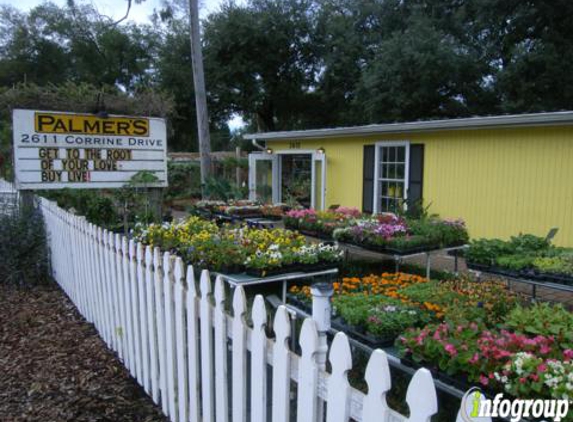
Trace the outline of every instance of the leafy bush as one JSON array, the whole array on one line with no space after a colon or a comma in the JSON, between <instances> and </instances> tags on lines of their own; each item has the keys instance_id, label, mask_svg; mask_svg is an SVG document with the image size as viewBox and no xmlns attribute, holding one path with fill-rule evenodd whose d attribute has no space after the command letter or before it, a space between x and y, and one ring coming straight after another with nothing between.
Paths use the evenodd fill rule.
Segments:
<instances>
[{"instance_id":1,"label":"leafy bush","mask_svg":"<svg viewBox=\"0 0 573 422\"><path fill-rule=\"evenodd\" d=\"M30 208L8 215L0 215L0 282L21 286L28 286L44 283L49 279L48 270L48 256L46 244L46 236L43 219L40 211L36 208Z\"/></svg>"},{"instance_id":2,"label":"leafy bush","mask_svg":"<svg viewBox=\"0 0 573 422\"><path fill-rule=\"evenodd\" d=\"M208 178L205 183L205 196L213 200L220 200L225 201L243 199L247 197L248 193L248 187L237 187L235 183L225 179L219 178Z\"/></svg>"},{"instance_id":3,"label":"leafy bush","mask_svg":"<svg viewBox=\"0 0 573 422\"><path fill-rule=\"evenodd\" d=\"M168 187L166 191L166 199L191 198L197 198L201 197L200 167L198 163L192 162L178 162L168 161Z\"/></svg>"}]
</instances>

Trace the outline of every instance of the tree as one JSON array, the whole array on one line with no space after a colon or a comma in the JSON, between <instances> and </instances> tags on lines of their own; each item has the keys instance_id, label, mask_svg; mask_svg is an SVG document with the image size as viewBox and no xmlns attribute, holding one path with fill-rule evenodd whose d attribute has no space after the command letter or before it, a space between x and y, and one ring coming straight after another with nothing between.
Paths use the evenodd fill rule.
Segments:
<instances>
[{"instance_id":1,"label":"tree","mask_svg":"<svg viewBox=\"0 0 573 422\"><path fill-rule=\"evenodd\" d=\"M201 171L201 182L203 186L211 174L211 158L210 160L211 147L207 106L206 91L204 75L203 58L200 34L198 0L189 0L190 10L189 18L190 22L191 50L191 54L193 70L193 77L195 92L196 113L197 121Z\"/></svg>"},{"instance_id":2,"label":"tree","mask_svg":"<svg viewBox=\"0 0 573 422\"><path fill-rule=\"evenodd\" d=\"M236 112L242 114L247 121L261 130L278 130L300 127L311 121L317 109L314 95L312 91L315 87L315 77L318 71L312 44L313 13L312 2L305 0L253 0L245 6L238 6L232 3L226 4L220 12L210 15L205 22L205 54L208 86L213 99L228 116Z\"/></svg>"}]
</instances>

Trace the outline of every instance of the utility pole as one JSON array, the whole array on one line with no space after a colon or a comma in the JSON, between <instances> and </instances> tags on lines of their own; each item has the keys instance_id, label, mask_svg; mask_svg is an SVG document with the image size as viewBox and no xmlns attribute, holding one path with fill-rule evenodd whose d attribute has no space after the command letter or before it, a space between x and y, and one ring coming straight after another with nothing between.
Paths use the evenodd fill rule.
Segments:
<instances>
[{"instance_id":1,"label":"utility pole","mask_svg":"<svg viewBox=\"0 0 573 422\"><path fill-rule=\"evenodd\" d=\"M204 185L211 172L211 148L205 84L201 40L200 36L199 15L198 0L189 0L190 14L190 21L191 51L195 97L200 159L200 168L202 191L204 197Z\"/></svg>"}]
</instances>

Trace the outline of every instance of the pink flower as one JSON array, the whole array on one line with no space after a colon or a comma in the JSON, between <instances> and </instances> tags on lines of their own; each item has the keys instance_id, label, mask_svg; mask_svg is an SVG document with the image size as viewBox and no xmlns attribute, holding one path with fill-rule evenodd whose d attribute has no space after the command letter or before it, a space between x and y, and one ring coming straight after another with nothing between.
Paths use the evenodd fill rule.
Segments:
<instances>
[{"instance_id":1,"label":"pink flower","mask_svg":"<svg viewBox=\"0 0 573 422\"><path fill-rule=\"evenodd\" d=\"M573 350L571 349L567 349L565 350L564 350L563 354L565 358L565 360L569 360L573 359Z\"/></svg>"},{"instance_id":2,"label":"pink flower","mask_svg":"<svg viewBox=\"0 0 573 422\"><path fill-rule=\"evenodd\" d=\"M470 364L474 364L478 362L479 358L479 354L477 353L475 353L469 361Z\"/></svg>"},{"instance_id":3,"label":"pink flower","mask_svg":"<svg viewBox=\"0 0 573 422\"><path fill-rule=\"evenodd\" d=\"M520 383L524 384L526 382L526 378L522 377L520 377L519 380Z\"/></svg>"},{"instance_id":4,"label":"pink flower","mask_svg":"<svg viewBox=\"0 0 573 422\"><path fill-rule=\"evenodd\" d=\"M543 373L546 372L547 368L547 365L544 363L540 364L537 368L537 370L539 373Z\"/></svg>"},{"instance_id":5,"label":"pink flower","mask_svg":"<svg viewBox=\"0 0 573 422\"><path fill-rule=\"evenodd\" d=\"M540 351L541 354L546 354L550 353L552 349L548 346L544 344L544 345L541 346Z\"/></svg>"},{"instance_id":6,"label":"pink flower","mask_svg":"<svg viewBox=\"0 0 573 422\"><path fill-rule=\"evenodd\" d=\"M485 375L480 375L479 380L482 385L487 386L489 383L489 378L484 376Z\"/></svg>"},{"instance_id":7,"label":"pink flower","mask_svg":"<svg viewBox=\"0 0 573 422\"><path fill-rule=\"evenodd\" d=\"M539 380L539 376L536 374L531 374L530 377L533 381L537 382Z\"/></svg>"},{"instance_id":8,"label":"pink flower","mask_svg":"<svg viewBox=\"0 0 573 422\"><path fill-rule=\"evenodd\" d=\"M455 347L451 344L446 344L444 348L449 355L453 357L457 355L458 353Z\"/></svg>"}]
</instances>

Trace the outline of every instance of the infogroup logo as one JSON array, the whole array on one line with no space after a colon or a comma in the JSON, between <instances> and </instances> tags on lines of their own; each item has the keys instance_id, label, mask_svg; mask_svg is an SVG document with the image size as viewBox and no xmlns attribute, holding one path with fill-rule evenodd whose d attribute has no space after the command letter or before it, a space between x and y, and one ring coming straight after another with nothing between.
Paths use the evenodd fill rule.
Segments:
<instances>
[{"instance_id":1,"label":"infogroup logo","mask_svg":"<svg viewBox=\"0 0 573 422\"><path fill-rule=\"evenodd\" d=\"M493 399L488 399L479 388L472 388L464 394L460 411L460 415L463 421L468 422L476 422L481 421L487 418L496 418L498 417L508 419L512 422L517 422L525 418L543 418L547 420L551 419L555 422L561 421L567 414L569 410L569 400L545 399L504 399L502 393L497 394Z\"/></svg>"}]
</instances>

